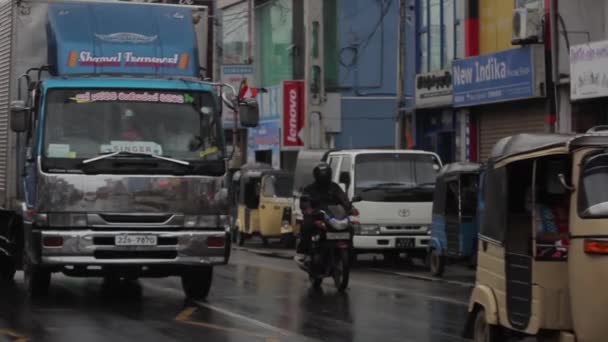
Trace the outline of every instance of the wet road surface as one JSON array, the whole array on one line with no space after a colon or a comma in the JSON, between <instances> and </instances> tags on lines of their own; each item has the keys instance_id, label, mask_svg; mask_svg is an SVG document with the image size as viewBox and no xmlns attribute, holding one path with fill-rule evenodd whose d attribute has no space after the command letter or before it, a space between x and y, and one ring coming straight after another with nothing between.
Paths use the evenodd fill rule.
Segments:
<instances>
[{"instance_id":1,"label":"wet road surface","mask_svg":"<svg viewBox=\"0 0 608 342\"><path fill-rule=\"evenodd\" d=\"M216 268L214 282L208 300L204 302L185 301L178 278L147 279L110 286L95 278L71 278L54 274L49 297L31 301L24 295L21 273L13 285L0 290L0 341L201 341L233 342L248 341L274 342L293 341L383 341L464 341L460 337L464 324L470 288L453 283L433 282L401 276L392 272L380 272L366 267L365 263L353 272L349 291L345 294L337 293L330 278L325 280L322 293L310 290L306 275L295 267L292 261L270 258L235 250L229 266Z\"/></svg>"}]
</instances>

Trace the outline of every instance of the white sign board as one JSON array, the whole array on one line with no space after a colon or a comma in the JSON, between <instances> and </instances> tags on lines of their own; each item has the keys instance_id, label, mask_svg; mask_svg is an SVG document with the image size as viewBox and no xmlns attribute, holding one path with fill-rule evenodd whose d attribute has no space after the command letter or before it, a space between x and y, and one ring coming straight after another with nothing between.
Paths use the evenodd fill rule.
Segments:
<instances>
[{"instance_id":1,"label":"white sign board","mask_svg":"<svg viewBox=\"0 0 608 342\"><path fill-rule=\"evenodd\" d=\"M253 86L254 82L253 81L255 70L253 66L249 65L225 65L221 67L221 79L222 83L226 83L232 85L237 92L240 85L243 80L247 80L249 87ZM235 118L233 111L226 106L223 106L222 120L224 127L233 127Z\"/></svg>"},{"instance_id":2,"label":"white sign board","mask_svg":"<svg viewBox=\"0 0 608 342\"><path fill-rule=\"evenodd\" d=\"M573 46L570 48L571 100L578 100L602 97L608 97L608 41L603 41L586 44Z\"/></svg>"},{"instance_id":3,"label":"white sign board","mask_svg":"<svg viewBox=\"0 0 608 342\"><path fill-rule=\"evenodd\" d=\"M435 72L420 74L416 76L416 108L421 108L444 107L452 104L452 76L450 70L440 70Z\"/></svg>"}]
</instances>

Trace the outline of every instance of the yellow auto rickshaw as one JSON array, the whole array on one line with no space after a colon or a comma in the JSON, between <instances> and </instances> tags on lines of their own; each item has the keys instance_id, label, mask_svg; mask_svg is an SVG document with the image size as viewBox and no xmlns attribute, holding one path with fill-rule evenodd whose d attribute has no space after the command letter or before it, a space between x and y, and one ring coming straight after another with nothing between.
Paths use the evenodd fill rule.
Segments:
<instances>
[{"instance_id":1,"label":"yellow auto rickshaw","mask_svg":"<svg viewBox=\"0 0 608 342\"><path fill-rule=\"evenodd\" d=\"M608 341L608 244L608 134L561 135L553 134L521 134L502 139L496 144L488 161L483 194L480 205L480 225L476 282L470 298L466 335L476 341L503 341L508 337L522 337L533 336L542 341L579 342L599 342Z\"/></svg>"},{"instance_id":2,"label":"yellow auto rickshaw","mask_svg":"<svg viewBox=\"0 0 608 342\"><path fill-rule=\"evenodd\" d=\"M287 247L293 247L296 240L292 223L292 200L293 176L288 172L277 170L266 164L255 163L243 165L239 174L238 214L235 224L238 235L237 242L239 246L243 245L245 240L253 236L260 236L265 246L270 238L278 238Z\"/></svg>"}]
</instances>

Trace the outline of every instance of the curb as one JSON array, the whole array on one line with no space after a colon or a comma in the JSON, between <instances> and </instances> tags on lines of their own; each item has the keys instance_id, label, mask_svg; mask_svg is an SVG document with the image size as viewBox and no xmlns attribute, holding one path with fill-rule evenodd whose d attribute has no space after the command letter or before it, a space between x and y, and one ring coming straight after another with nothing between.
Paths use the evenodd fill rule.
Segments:
<instances>
[{"instance_id":1,"label":"curb","mask_svg":"<svg viewBox=\"0 0 608 342\"><path fill-rule=\"evenodd\" d=\"M232 247L236 250L242 251L262 256L283 259L288 260L292 260L295 254L291 254L286 252L277 251L265 250L254 249L245 247Z\"/></svg>"},{"instance_id":2,"label":"curb","mask_svg":"<svg viewBox=\"0 0 608 342\"><path fill-rule=\"evenodd\" d=\"M456 285L464 287L473 288L476 284L473 282L467 282L452 280L441 278L429 276L420 275L406 272L400 272L390 271L378 269L367 269L373 272L394 275L414 279L418 280L434 282L439 282L452 285Z\"/></svg>"}]
</instances>

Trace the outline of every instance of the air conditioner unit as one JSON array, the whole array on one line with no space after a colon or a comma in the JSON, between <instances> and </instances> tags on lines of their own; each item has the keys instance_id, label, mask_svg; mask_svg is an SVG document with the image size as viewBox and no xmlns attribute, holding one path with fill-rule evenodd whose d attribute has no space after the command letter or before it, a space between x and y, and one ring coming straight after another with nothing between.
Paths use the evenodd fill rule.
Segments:
<instances>
[{"instance_id":1,"label":"air conditioner unit","mask_svg":"<svg viewBox=\"0 0 608 342\"><path fill-rule=\"evenodd\" d=\"M522 8L518 8L513 11L512 31L512 45L522 45L542 42L543 38L543 24L541 12L539 9Z\"/></svg>"}]
</instances>

